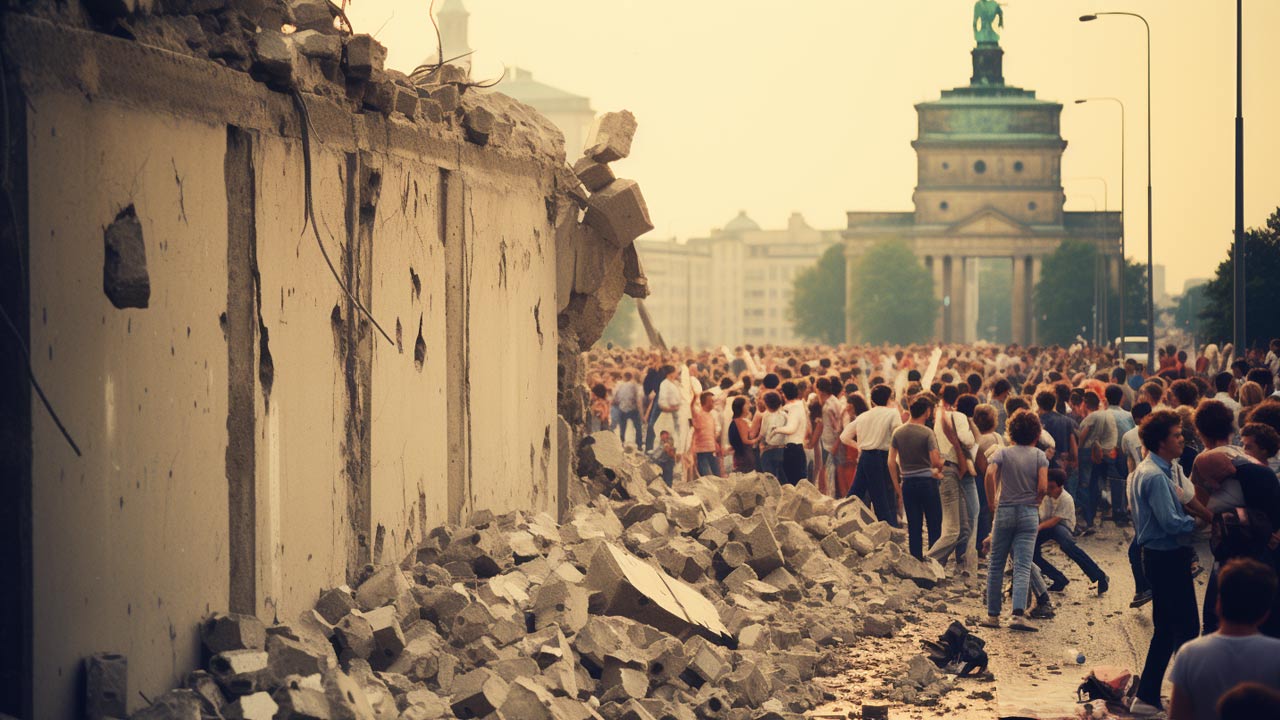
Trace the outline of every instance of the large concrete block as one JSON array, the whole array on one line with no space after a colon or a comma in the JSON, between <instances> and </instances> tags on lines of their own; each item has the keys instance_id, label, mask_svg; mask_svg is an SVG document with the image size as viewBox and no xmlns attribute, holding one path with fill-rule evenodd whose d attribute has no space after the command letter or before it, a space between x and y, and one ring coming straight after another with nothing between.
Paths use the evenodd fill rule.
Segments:
<instances>
[{"instance_id":1,"label":"large concrete block","mask_svg":"<svg viewBox=\"0 0 1280 720\"><path fill-rule=\"evenodd\" d=\"M276 718L279 707L271 695L264 691L254 693L238 698L227 707L225 714L226 720L272 720Z\"/></svg>"},{"instance_id":2,"label":"large concrete block","mask_svg":"<svg viewBox=\"0 0 1280 720\"><path fill-rule=\"evenodd\" d=\"M210 660L209 669L225 693L230 697L238 697L251 694L269 688L274 682L270 669L268 653L262 650L245 649L227 651L216 655Z\"/></svg>"},{"instance_id":3,"label":"large concrete block","mask_svg":"<svg viewBox=\"0 0 1280 720\"><path fill-rule=\"evenodd\" d=\"M589 157L583 157L573 164L573 172L589 192L593 193L605 187L615 180L615 175L607 164L598 162Z\"/></svg>"},{"instance_id":4,"label":"large concrete block","mask_svg":"<svg viewBox=\"0 0 1280 720\"><path fill-rule=\"evenodd\" d=\"M458 719L483 718L502 707L508 695L508 686L501 678L487 668L479 668L456 679L451 700L451 708Z\"/></svg>"},{"instance_id":5,"label":"large concrete block","mask_svg":"<svg viewBox=\"0 0 1280 720\"><path fill-rule=\"evenodd\" d=\"M677 636L700 634L720 642L728 641L730 635L715 607L695 589L677 579L668 577L660 570L611 543L601 543L592 559L585 582L593 597L591 606L603 613L631 618Z\"/></svg>"},{"instance_id":6,"label":"large concrete block","mask_svg":"<svg viewBox=\"0 0 1280 720\"><path fill-rule=\"evenodd\" d=\"M308 31L335 36L338 32L334 22L335 16L331 9L331 3L327 0L293 0L290 4L294 19L295 26L301 31Z\"/></svg>"},{"instance_id":7,"label":"large concrete block","mask_svg":"<svg viewBox=\"0 0 1280 720\"><path fill-rule=\"evenodd\" d=\"M352 610L357 608L357 604L354 598L354 594L348 586L344 585L329 590L322 594L314 608L329 625L336 625Z\"/></svg>"},{"instance_id":8,"label":"large concrete block","mask_svg":"<svg viewBox=\"0 0 1280 720\"><path fill-rule=\"evenodd\" d=\"M626 110L618 112L604 113L595 120L587 138L585 155L600 163L609 163L625 158L629 155L633 138L637 128L637 123L633 114Z\"/></svg>"},{"instance_id":9,"label":"large concrete block","mask_svg":"<svg viewBox=\"0 0 1280 720\"><path fill-rule=\"evenodd\" d=\"M358 611L352 611L337 624L334 629L334 643L338 651L338 657L340 661L345 662L355 658L366 659L374 652L375 644L372 627L368 619Z\"/></svg>"},{"instance_id":10,"label":"large concrete block","mask_svg":"<svg viewBox=\"0 0 1280 720\"><path fill-rule=\"evenodd\" d=\"M405 638L395 612L395 607L388 605L373 610L365 614L365 618L368 622L372 631L375 650L369 655L369 663L375 670L385 670L396 660L405 646Z\"/></svg>"},{"instance_id":11,"label":"large concrete block","mask_svg":"<svg viewBox=\"0 0 1280 720\"><path fill-rule=\"evenodd\" d=\"M114 653L103 653L90 656L84 662L85 679L84 700L85 716L90 720L101 720L107 718L122 718L127 716L128 682L128 669L126 656Z\"/></svg>"},{"instance_id":12,"label":"large concrete block","mask_svg":"<svg viewBox=\"0 0 1280 720\"><path fill-rule=\"evenodd\" d=\"M387 52L385 47L372 37L366 34L353 35L348 41L345 48L347 76L357 80L367 80L383 71Z\"/></svg>"},{"instance_id":13,"label":"large concrete block","mask_svg":"<svg viewBox=\"0 0 1280 720\"><path fill-rule=\"evenodd\" d=\"M626 179L618 179L590 196L584 220L618 248L622 248L654 228L649 216L647 205L637 182Z\"/></svg>"},{"instance_id":14,"label":"large concrete block","mask_svg":"<svg viewBox=\"0 0 1280 720\"><path fill-rule=\"evenodd\" d=\"M152 699L151 705L131 715L129 720L202 720L202 705L201 700L195 692L187 689L174 689Z\"/></svg>"},{"instance_id":15,"label":"large concrete block","mask_svg":"<svg viewBox=\"0 0 1280 720\"><path fill-rule=\"evenodd\" d=\"M555 710L554 697L550 691L532 678L519 678L509 684L506 697L500 708L500 714L505 717L532 720L562 720Z\"/></svg>"},{"instance_id":16,"label":"large concrete block","mask_svg":"<svg viewBox=\"0 0 1280 720\"><path fill-rule=\"evenodd\" d=\"M214 613L201 624L200 633L202 643L209 654L213 655L234 650L263 649L266 643L266 627L258 618L250 615Z\"/></svg>"}]
</instances>

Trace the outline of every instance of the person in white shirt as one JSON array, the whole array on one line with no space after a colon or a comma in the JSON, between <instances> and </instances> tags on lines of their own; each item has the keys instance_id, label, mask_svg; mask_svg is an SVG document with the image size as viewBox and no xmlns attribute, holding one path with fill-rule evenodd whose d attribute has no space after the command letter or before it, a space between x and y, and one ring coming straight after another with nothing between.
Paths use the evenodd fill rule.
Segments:
<instances>
[{"instance_id":1,"label":"person in white shirt","mask_svg":"<svg viewBox=\"0 0 1280 720\"><path fill-rule=\"evenodd\" d=\"M665 377L660 386L657 398L657 408L662 414L657 422L670 423L666 426L672 433L672 438L678 449L680 445L681 428L677 420L682 400L682 394L679 381L680 374L673 365L666 365L661 369Z\"/></svg>"},{"instance_id":2,"label":"person in white shirt","mask_svg":"<svg viewBox=\"0 0 1280 720\"><path fill-rule=\"evenodd\" d=\"M957 551L957 560L962 559L963 551L958 545L969 514L960 486L961 478L972 473L969 450L976 447L976 441L966 415L955 410L955 403L959 396L959 389L954 385L947 385L942 388L942 404L935 417L934 430L939 451L944 463L939 487L942 509L941 532L936 542L929 548L927 555L945 565L950 555Z\"/></svg>"},{"instance_id":3,"label":"person in white shirt","mask_svg":"<svg viewBox=\"0 0 1280 720\"><path fill-rule=\"evenodd\" d=\"M806 463L804 444L808 427L808 411L799 396L799 387L793 382L788 380L779 387L786 402L782 410L785 417L783 425L774 428L767 437L770 445L783 445L784 450L782 471L784 476L779 478L779 482L795 485L805 477Z\"/></svg>"},{"instance_id":4,"label":"person in white shirt","mask_svg":"<svg viewBox=\"0 0 1280 720\"><path fill-rule=\"evenodd\" d=\"M1230 372L1222 372L1214 376L1214 384L1216 392L1212 399L1217 400L1227 406L1238 419L1242 405L1233 397L1236 390L1236 385L1234 377Z\"/></svg>"},{"instance_id":5,"label":"person in white shirt","mask_svg":"<svg viewBox=\"0 0 1280 720\"><path fill-rule=\"evenodd\" d=\"M1076 544L1072 532L1075 526L1076 516L1074 499L1064 488L1067 477L1063 470L1055 468L1048 472L1048 493L1042 501L1039 509L1040 519L1033 561L1050 582L1049 591L1061 592L1069 582L1068 578L1057 568L1044 558L1041 551L1043 544L1050 541L1056 542L1063 553L1080 567L1090 581L1098 583L1098 595L1104 594L1109 586L1109 579L1088 554Z\"/></svg>"},{"instance_id":6,"label":"person in white shirt","mask_svg":"<svg viewBox=\"0 0 1280 720\"><path fill-rule=\"evenodd\" d=\"M842 420L846 405L842 396L844 390L838 378L819 377L816 384L819 399L822 403L822 433L820 439L820 445L828 493L834 496L836 480L836 466L834 454L843 425Z\"/></svg>"},{"instance_id":7,"label":"person in white shirt","mask_svg":"<svg viewBox=\"0 0 1280 720\"><path fill-rule=\"evenodd\" d=\"M871 409L859 415L845 427L840 436L841 443L860 449L858 464L850 494L870 503L878 519L886 522L893 527L898 527L897 503L888 466L888 457L893 431L903 423L899 410L889 406L893 391L888 385L879 384L871 389Z\"/></svg>"}]
</instances>

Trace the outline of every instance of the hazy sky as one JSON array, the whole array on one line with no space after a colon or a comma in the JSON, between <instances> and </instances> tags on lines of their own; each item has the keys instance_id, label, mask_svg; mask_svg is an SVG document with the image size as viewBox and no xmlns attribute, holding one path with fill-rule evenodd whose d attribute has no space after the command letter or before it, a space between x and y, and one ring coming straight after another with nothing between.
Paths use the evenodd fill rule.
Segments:
<instances>
[{"instance_id":1,"label":"hazy sky","mask_svg":"<svg viewBox=\"0 0 1280 720\"><path fill-rule=\"evenodd\" d=\"M699 237L744 209L765 228L782 228L790 212L801 211L815 228L843 228L847 210L909 210L917 171L910 141L917 135L914 103L937 98L940 90L969 83L971 0L535 0L467 0L475 78L497 77L505 65L520 65L540 80L590 98L597 112L627 108L639 119L631 157L614 165L618 174L641 182L658 236ZM1127 115L1127 244L1129 257L1145 261L1146 112L1144 27L1136 18L1110 17L1080 24L1079 14L1120 9L1144 14L1152 25L1155 262L1168 266L1168 290L1176 295L1187 278L1210 276L1230 245L1233 223L1235 3L1198 0L1015 0L1005 5L1005 82L1037 91L1038 97L1064 103L1062 132L1068 143L1062 169L1068 209L1120 208L1120 120L1115 103L1072 104L1080 96L1116 96L1124 101ZM1246 225L1259 226L1280 201L1280 42L1280 0L1245 0ZM407 71L436 49L425 0L353 0L349 13L358 31L374 33L389 49L389 66Z\"/></svg>"}]
</instances>

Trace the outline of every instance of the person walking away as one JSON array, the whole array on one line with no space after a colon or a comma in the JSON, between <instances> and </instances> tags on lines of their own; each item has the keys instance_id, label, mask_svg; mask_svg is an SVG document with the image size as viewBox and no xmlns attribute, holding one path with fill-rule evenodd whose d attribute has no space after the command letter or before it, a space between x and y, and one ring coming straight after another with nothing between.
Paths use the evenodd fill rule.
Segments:
<instances>
[{"instance_id":1,"label":"person walking away","mask_svg":"<svg viewBox=\"0 0 1280 720\"><path fill-rule=\"evenodd\" d=\"M879 520L887 522L892 527L899 527L896 484L892 479L888 462L892 436L896 429L902 425L902 418L898 411L889 405L892 395L892 388L882 383L874 386L871 391L872 408L858 415L842 431L840 439L843 444L856 447L860 453L850 494L869 502Z\"/></svg>"},{"instance_id":2,"label":"person walking away","mask_svg":"<svg viewBox=\"0 0 1280 720\"><path fill-rule=\"evenodd\" d=\"M1097 393L1090 390L1083 394L1084 417L1080 427L1080 485L1082 518L1084 522L1083 534L1093 534L1095 517L1101 498L1101 487L1107 476L1107 466L1110 462L1118 441L1114 417L1101 410L1101 399Z\"/></svg>"},{"instance_id":3,"label":"person walking away","mask_svg":"<svg viewBox=\"0 0 1280 720\"><path fill-rule=\"evenodd\" d=\"M977 477L982 479L983 486L978 493L980 506L975 541L979 557L985 558L987 554L984 543L990 536L992 515L985 490L985 479L991 457L1001 448L1005 446L1004 438L995 432L996 422L996 409L991 404L983 404L974 409L974 423L979 433L975 465Z\"/></svg>"},{"instance_id":4,"label":"person walking away","mask_svg":"<svg viewBox=\"0 0 1280 720\"><path fill-rule=\"evenodd\" d=\"M774 390L766 390L762 396L766 411L758 414L760 421L759 437L760 441L760 471L771 474L781 482L785 482L783 457L785 453L783 444L774 444L769 440L769 436L786 421L781 411L783 406L781 394Z\"/></svg>"},{"instance_id":5,"label":"person walking away","mask_svg":"<svg viewBox=\"0 0 1280 720\"><path fill-rule=\"evenodd\" d=\"M927 554L945 566L950 555L956 551L958 558L964 554L959 545L961 539L962 515L967 515L967 509L961 489L961 478L970 473L969 449L976 445L967 417L954 409L959 396L959 389L954 385L948 385L942 388L942 405L937 411L934 426L936 446L943 461L942 475L938 484L942 514L941 530L936 542L931 545Z\"/></svg>"},{"instance_id":6,"label":"person walking away","mask_svg":"<svg viewBox=\"0 0 1280 720\"><path fill-rule=\"evenodd\" d=\"M690 403L692 418L692 431L691 450L695 456L697 477L720 475L720 466L721 446L715 425L713 392L705 391Z\"/></svg>"},{"instance_id":7,"label":"person walking away","mask_svg":"<svg viewBox=\"0 0 1280 720\"><path fill-rule=\"evenodd\" d=\"M825 472L826 489L829 495L836 496L837 472L837 461L834 454L839 444L839 435L844 426L842 419L846 405L843 395L845 390L837 378L824 377L819 378L817 382L818 399L822 404L822 432L820 438L822 462Z\"/></svg>"},{"instance_id":8,"label":"person walking away","mask_svg":"<svg viewBox=\"0 0 1280 720\"><path fill-rule=\"evenodd\" d=\"M1171 410L1157 410L1148 415L1140 426L1140 437L1148 454L1135 471L1131 487L1131 502L1136 536L1142 552L1143 570L1151 586L1153 632L1131 713L1149 718L1162 710L1161 688L1170 658L1182 644L1196 637L1199 625L1192 571L1193 550L1190 546L1190 535L1199 525L1185 510L1174 493L1174 464L1182 454L1184 443L1180 417Z\"/></svg>"},{"instance_id":9,"label":"person walking away","mask_svg":"<svg viewBox=\"0 0 1280 720\"><path fill-rule=\"evenodd\" d=\"M1132 414L1136 426L1124 434L1121 441L1121 449L1127 463L1126 492L1126 501L1131 497L1133 474L1146 455L1139 436L1139 426L1142 421L1152 410L1150 403L1144 400L1133 405ZM1135 585L1135 594L1130 603L1130 608L1138 608L1150 602L1152 597L1149 584L1142 569L1141 549L1136 536L1131 539L1128 550L1128 558Z\"/></svg>"},{"instance_id":10,"label":"person walking away","mask_svg":"<svg viewBox=\"0 0 1280 720\"><path fill-rule=\"evenodd\" d=\"M1218 703L1231 689L1243 682L1254 682L1274 690L1280 690L1280 640L1261 634L1259 628L1274 607L1277 590L1277 573L1270 567L1253 559L1234 559L1225 564L1218 574L1219 593L1216 603L1217 613L1221 618L1221 626L1216 632L1188 642L1180 648L1170 676L1173 687L1169 710L1169 720L1219 720Z\"/></svg>"},{"instance_id":11,"label":"person walking away","mask_svg":"<svg viewBox=\"0 0 1280 720\"><path fill-rule=\"evenodd\" d=\"M646 452L652 450L655 438L654 427L661 413L658 403L658 398L662 384L667 376L661 363L661 357L657 352L650 354L650 363L643 380L642 388L644 401L644 412L643 419L647 429L644 440L644 448Z\"/></svg>"},{"instance_id":12,"label":"person walking away","mask_svg":"<svg viewBox=\"0 0 1280 720\"><path fill-rule=\"evenodd\" d=\"M1047 491L1048 457L1036 447L1042 430L1038 416L1028 410L1020 410L1008 419L1008 436L1013 445L998 450L989 461L985 481L985 488L989 504L994 510L987 579L987 618L980 623L988 627L999 627L1002 604L1002 571L1010 554L1014 561L1011 629L1034 632L1038 630L1026 616L1031 570L1038 524L1038 508Z\"/></svg>"},{"instance_id":13,"label":"person walking away","mask_svg":"<svg viewBox=\"0 0 1280 720\"><path fill-rule=\"evenodd\" d=\"M917 559L924 559L924 546L921 539L922 523L926 523L929 545L936 543L941 531L942 511L937 482L942 476L943 464L934 431L927 426L934 406L928 397L919 396L909 405L910 421L893 431L889 453L888 464L895 488L899 488L899 503L907 519L909 552Z\"/></svg>"},{"instance_id":14,"label":"person walking away","mask_svg":"<svg viewBox=\"0 0 1280 720\"><path fill-rule=\"evenodd\" d=\"M1120 442L1125 435L1137 426L1131 412L1122 408L1123 396L1123 386L1112 383L1105 390L1105 398L1108 406L1106 410L1112 417L1116 426L1117 444L1108 467L1107 475L1110 486L1112 521L1118 526L1128 524L1129 520L1127 504L1126 480L1128 475L1127 459L1124 455Z\"/></svg>"},{"instance_id":15,"label":"person walking away","mask_svg":"<svg viewBox=\"0 0 1280 720\"><path fill-rule=\"evenodd\" d=\"M1048 493L1039 506L1040 518L1033 560L1050 583L1048 590L1061 593L1069 583L1069 579L1056 567L1042 556L1042 546L1049 541L1057 543L1061 551L1080 568L1091 582L1097 583L1098 596L1105 594L1109 588L1109 579L1096 563L1075 541L1072 531L1076 520L1074 500L1065 489L1066 475L1061 469L1051 468L1048 472Z\"/></svg>"},{"instance_id":16,"label":"person walking away","mask_svg":"<svg viewBox=\"0 0 1280 720\"><path fill-rule=\"evenodd\" d=\"M786 404L783 408L784 421L782 425L774 428L770 434L769 441L771 445L782 445L784 450L783 459L783 478L778 479L783 482L794 485L805 477L806 460L804 446L808 422L808 410L799 397L799 389L795 382L788 380L780 385Z\"/></svg>"},{"instance_id":17,"label":"person walking away","mask_svg":"<svg viewBox=\"0 0 1280 720\"><path fill-rule=\"evenodd\" d=\"M632 372L628 370L623 372L623 380L614 391L614 404L619 412L618 430L621 442L626 445L627 429L629 423L634 426L634 441L637 447L643 446L643 433L641 424L640 409L643 391L641 387L635 380Z\"/></svg>"}]
</instances>

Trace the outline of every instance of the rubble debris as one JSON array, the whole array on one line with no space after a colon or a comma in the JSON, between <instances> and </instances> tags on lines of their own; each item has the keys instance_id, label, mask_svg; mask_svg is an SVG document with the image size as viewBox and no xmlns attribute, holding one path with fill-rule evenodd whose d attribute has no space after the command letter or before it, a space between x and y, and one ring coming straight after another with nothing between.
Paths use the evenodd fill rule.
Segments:
<instances>
[{"instance_id":1,"label":"rubble debris","mask_svg":"<svg viewBox=\"0 0 1280 720\"><path fill-rule=\"evenodd\" d=\"M483 107L477 106L466 111L463 122L467 139L471 142L478 145L486 145L489 141L490 136L494 129L495 119L493 113Z\"/></svg>"},{"instance_id":2,"label":"rubble debris","mask_svg":"<svg viewBox=\"0 0 1280 720\"><path fill-rule=\"evenodd\" d=\"M619 249L630 244L637 238L654 228L648 214L647 206L637 183L633 180L617 179L590 195L584 221L598 231Z\"/></svg>"},{"instance_id":3,"label":"rubble debris","mask_svg":"<svg viewBox=\"0 0 1280 720\"><path fill-rule=\"evenodd\" d=\"M351 37L345 47L346 73L349 78L359 80L368 80L383 72L387 52L385 47L371 36L366 34L359 34Z\"/></svg>"},{"instance_id":4,"label":"rubble debris","mask_svg":"<svg viewBox=\"0 0 1280 720\"><path fill-rule=\"evenodd\" d=\"M613 432L589 435L580 455L590 474L561 524L542 514L474 512L466 524L436 527L398 564L370 568L357 589L334 587L294 623L266 628L244 616L215 615L201 627L210 651L209 673L192 673L183 692L198 714L255 717L275 704L280 718L477 718L491 716L531 718L717 718L798 716L831 698L812 678L835 671L836 647L899 632L901 612L921 603L921 595L946 579L902 550L900 534L882 530L860 500L836 504L807 482L783 487L770 475L752 473L677 482L669 488L640 453L622 447ZM935 668L912 661L888 691L894 701L928 704L952 686Z\"/></svg>"},{"instance_id":5,"label":"rubble debris","mask_svg":"<svg viewBox=\"0 0 1280 720\"><path fill-rule=\"evenodd\" d=\"M604 113L596 119L587 138L585 155L599 163L608 163L623 159L629 155L633 138L637 128L637 123L633 114L626 110Z\"/></svg>"},{"instance_id":6,"label":"rubble debris","mask_svg":"<svg viewBox=\"0 0 1280 720\"><path fill-rule=\"evenodd\" d=\"M127 657L114 653L101 653L92 655L85 659L85 678L84 701L85 716L91 720L123 717L127 715L126 705L128 696L127 667Z\"/></svg>"},{"instance_id":7,"label":"rubble debris","mask_svg":"<svg viewBox=\"0 0 1280 720\"><path fill-rule=\"evenodd\" d=\"M149 307L150 285L142 227L132 204L120 211L104 233L104 248L103 283L104 293L117 309Z\"/></svg>"},{"instance_id":8,"label":"rubble debris","mask_svg":"<svg viewBox=\"0 0 1280 720\"><path fill-rule=\"evenodd\" d=\"M589 192L593 193L602 189L615 180L615 176L608 164L599 162L589 157L584 156L573 165L573 172Z\"/></svg>"}]
</instances>

